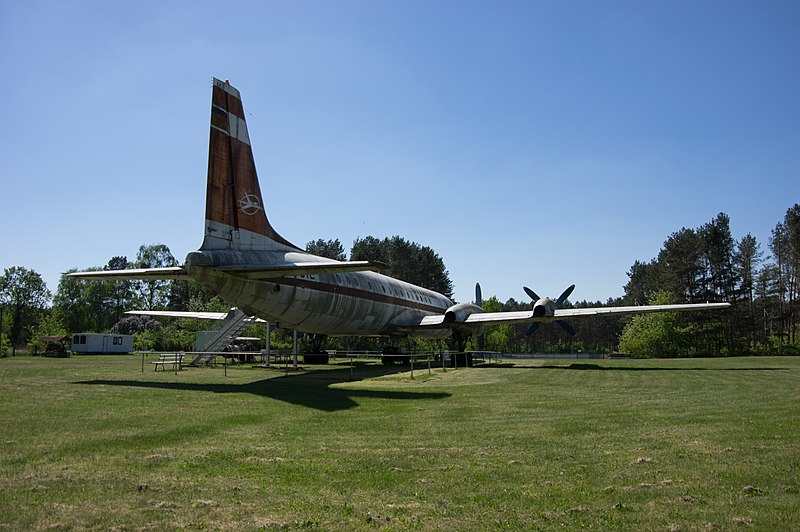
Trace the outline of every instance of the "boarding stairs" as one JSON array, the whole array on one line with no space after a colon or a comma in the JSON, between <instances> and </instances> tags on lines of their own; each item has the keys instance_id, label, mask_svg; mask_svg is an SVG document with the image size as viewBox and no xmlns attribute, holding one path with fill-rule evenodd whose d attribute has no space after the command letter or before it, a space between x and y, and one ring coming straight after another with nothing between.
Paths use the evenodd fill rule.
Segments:
<instances>
[{"instance_id":1,"label":"boarding stairs","mask_svg":"<svg viewBox=\"0 0 800 532\"><path fill-rule=\"evenodd\" d=\"M203 340L198 340L193 346L193 352L198 353L189 365L195 366L201 364L208 364L212 362L216 353L223 351L227 346L234 342L237 337L250 325L255 322L256 318L249 316L237 308L232 308L224 318L217 321L218 326L213 334Z\"/></svg>"}]
</instances>

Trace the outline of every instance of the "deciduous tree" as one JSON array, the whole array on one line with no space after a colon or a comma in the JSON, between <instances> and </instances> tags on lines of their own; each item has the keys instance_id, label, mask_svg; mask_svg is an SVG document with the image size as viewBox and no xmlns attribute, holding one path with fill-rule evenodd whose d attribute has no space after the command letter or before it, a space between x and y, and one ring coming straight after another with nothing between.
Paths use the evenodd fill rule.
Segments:
<instances>
[{"instance_id":1,"label":"deciduous tree","mask_svg":"<svg viewBox=\"0 0 800 532\"><path fill-rule=\"evenodd\" d=\"M408 241L399 236L380 240L369 235L363 239L357 238L354 242L350 255L353 261L364 260L379 261L388 265L388 275L439 292L451 298L453 288L448 272L441 257L434 252L432 248Z\"/></svg>"},{"instance_id":2,"label":"deciduous tree","mask_svg":"<svg viewBox=\"0 0 800 532\"><path fill-rule=\"evenodd\" d=\"M344 249L339 239L329 240L318 239L314 241L309 241L306 245L306 252L319 256L329 258L334 260L343 261L347 260Z\"/></svg>"},{"instance_id":3,"label":"deciduous tree","mask_svg":"<svg viewBox=\"0 0 800 532\"><path fill-rule=\"evenodd\" d=\"M620 351L642 358L663 357L672 357L684 355L688 355L691 339L688 330L681 326L678 313L672 312L663 312L634 316L625 327L620 337L619 346ZM654 294L649 303L654 305L675 303L672 294L666 291L661 291Z\"/></svg>"},{"instance_id":4,"label":"deciduous tree","mask_svg":"<svg viewBox=\"0 0 800 532\"><path fill-rule=\"evenodd\" d=\"M145 311L168 307L170 290L172 282L163 280L136 281L138 290L139 302ZM165 244L140 245L135 264L137 268L156 268L177 266L178 262Z\"/></svg>"},{"instance_id":5,"label":"deciduous tree","mask_svg":"<svg viewBox=\"0 0 800 532\"><path fill-rule=\"evenodd\" d=\"M45 309L51 298L51 294L40 274L27 268L15 266L5 269L4 273L0 278L0 304L11 313L11 330L8 336L12 347L12 354L16 354L16 347L25 342L30 333L31 327L35 325L41 314Z\"/></svg>"}]
</instances>

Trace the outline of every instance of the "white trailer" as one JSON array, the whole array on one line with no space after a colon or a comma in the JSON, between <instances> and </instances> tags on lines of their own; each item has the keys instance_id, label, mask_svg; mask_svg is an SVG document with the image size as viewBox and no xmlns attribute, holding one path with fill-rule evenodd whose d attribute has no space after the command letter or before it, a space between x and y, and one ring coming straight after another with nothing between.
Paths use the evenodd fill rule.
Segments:
<instances>
[{"instance_id":1,"label":"white trailer","mask_svg":"<svg viewBox=\"0 0 800 532\"><path fill-rule=\"evenodd\" d=\"M111 334L83 333L79 333L72 336L71 349L72 353L130 353L133 349L133 335Z\"/></svg>"}]
</instances>

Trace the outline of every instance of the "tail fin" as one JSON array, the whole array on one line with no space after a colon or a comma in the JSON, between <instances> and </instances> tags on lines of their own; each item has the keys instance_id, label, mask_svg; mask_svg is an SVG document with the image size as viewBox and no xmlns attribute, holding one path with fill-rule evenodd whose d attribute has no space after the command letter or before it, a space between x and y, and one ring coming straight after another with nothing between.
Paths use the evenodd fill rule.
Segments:
<instances>
[{"instance_id":1,"label":"tail fin","mask_svg":"<svg viewBox=\"0 0 800 532\"><path fill-rule=\"evenodd\" d=\"M205 235L201 250L295 250L299 249L278 234L272 227L267 218L258 180L239 91L227 83L214 78L213 82L206 205Z\"/></svg>"}]
</instances>

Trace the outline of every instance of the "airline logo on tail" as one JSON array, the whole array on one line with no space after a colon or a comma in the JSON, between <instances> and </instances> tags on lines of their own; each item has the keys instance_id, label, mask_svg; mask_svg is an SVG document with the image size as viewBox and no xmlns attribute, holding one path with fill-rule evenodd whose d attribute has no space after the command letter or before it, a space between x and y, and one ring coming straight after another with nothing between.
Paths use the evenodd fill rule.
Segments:
<instances>
[{"instance_id":1,"label":"airline logo on tail","mask_svg":"<svg viewBox=\"0 0 800 532\"><path fill-rule=\"evenodd\" d=\"M240 208L242 212L246 214L251 216L264 209L260 205L260 199L256 196L252 194L248 193L239 200Z\"/></svg>"}]
</instances>

